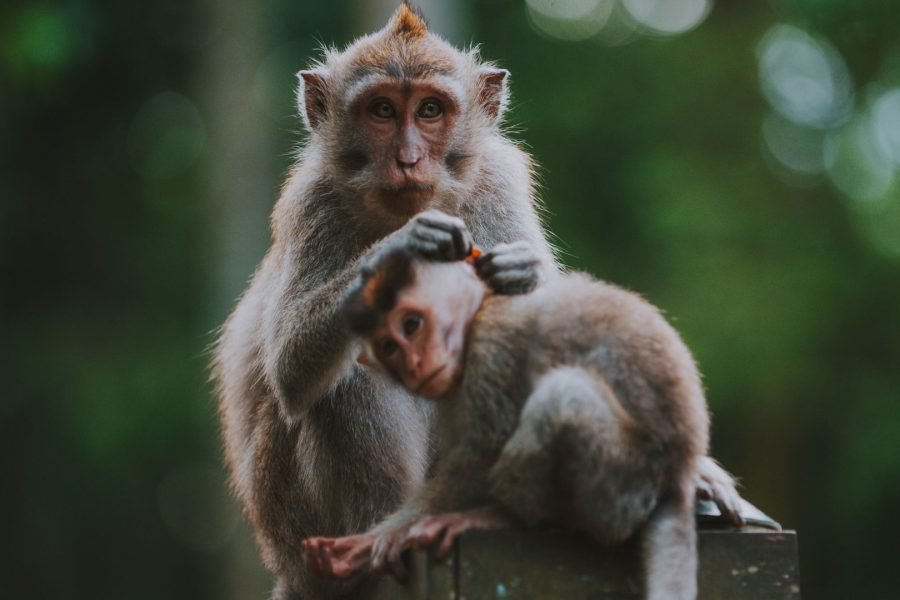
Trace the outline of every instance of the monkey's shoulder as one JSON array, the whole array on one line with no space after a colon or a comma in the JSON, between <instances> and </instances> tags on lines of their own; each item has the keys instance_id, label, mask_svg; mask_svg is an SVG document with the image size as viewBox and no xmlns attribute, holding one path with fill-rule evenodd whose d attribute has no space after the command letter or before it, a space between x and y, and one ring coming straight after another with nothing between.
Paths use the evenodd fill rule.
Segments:
<instances>
[{"instance_id":1,"label":"monkey's shoulder","mask_svg":"<svg viewBox=\"0 0 900 600\"><path fill-rule=\"evenodd\" d=\"M625 334L631 331L654 332L671 329L658 309L638 294L611 283L582 272L573 271L557 275L530 294L525 295L517 302L511 299L506 300L502 310L512 312L531 313L538 322L537 328L557 337L564 332L566 338L574 338L594 336L601 332L607 334Z\"/></svg>"}]
</instances>

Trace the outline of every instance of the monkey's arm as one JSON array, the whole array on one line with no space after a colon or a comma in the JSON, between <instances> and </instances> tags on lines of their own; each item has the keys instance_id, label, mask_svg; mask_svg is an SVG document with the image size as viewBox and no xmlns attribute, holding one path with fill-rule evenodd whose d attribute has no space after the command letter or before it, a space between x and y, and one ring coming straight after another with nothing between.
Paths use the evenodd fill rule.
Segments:
<instances>
[{"instance_id":1,"label":"monkey's arm","mask_svg":"<svg viewBox=\"0 0 900 600\"><path fill-rule=\"evenodd\" d=\"M472 245L471 236L462 220L436 211L426 211L413 218L403 227L374 244L361 256L353 257L335 252L328 237L335 233L323 228L301 246L291 247L274 260L282 260L271 271L290 275L273 277L272 286L276 290L269 299L263 327L264 345L263 352L264 370L273 392L280 402L287 416L298 418L332 387L340 383L349 370L358 348L343 324L338 309L341 299L355 282L361 266L375 264L392 249L403 247L422 256L437 260L457 260L468 254Z\"/></svg>"},{"instance_id":2,"label":"monkey's arm","mask_svg":"<svg viewBox=\"0 0 900 600\"><path fill-rule=\"evenodd\" d=\"M377 526L374 531L377 535L372 551L372 568L376 570L388 569L395 572L400 564L403 551L420 545L446 531L453 524L446 522L429 522L429 516L454 512L459 526L457 535L466 529L481 525L506 523L505 517L491 505L486 492L488 488L487 474L490 465L471 446L460 442L446 455L439 460L434 476L423 485L415 496L400 509Z\"/></svg>"}]
</instances>

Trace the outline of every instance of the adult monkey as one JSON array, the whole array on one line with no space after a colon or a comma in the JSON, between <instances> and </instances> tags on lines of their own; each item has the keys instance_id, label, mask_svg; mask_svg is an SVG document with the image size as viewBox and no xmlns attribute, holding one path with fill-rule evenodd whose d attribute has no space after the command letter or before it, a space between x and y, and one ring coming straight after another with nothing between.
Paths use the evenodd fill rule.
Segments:
<instances>
[{"instance_id":1,"label":"adult monkey","mask_svg":"<svg viewBox=\"0 0 900 600\"><path fill-rule=\"evenodd\" d=\"M383 30L358 40L342 52L329 50L322 61L300 75L299 110L311 134L286 182L272 215L273 244L220 335L214 365L225 451L232 487L253 526L264 563L277 579L273 598L366 597L372 586L366 581L342 584L315 578L305 567L298 542L310 536L338 536L364 531L390 512L423 480L430 456L428 409L402 389L371 375L354 361L360 349L339 321L337 309L365 257L403 246L421 254L457 259L468 250L469 234L480 247L500 248L478 264L495 291L524 291L555 271L553 256L536 213L531 159L498 129L507 100L507 72L480 61L476 51L460 52L427 30L425 21L403 2ZM729 500L734 489L729 475L710 461L704 472L707 489ZM429 212L436 208L457 218Z\"/></svg>"},{"instance_id":2,"label":"adult monkey","mask_svg":"<svg viewBox=\"0 0 900 600\"><path fill-rule=\"evenodd\" d=\"M426 255L458 258L468 250L468 231L483 248L516 241L481 261L482 268L493 273L492 286L499 290L527 289L534 284L537 272L552 273L555 264L535 209L531 159L500 132L499 125L507 99L506 71L481 62L476 51L460 52L427 30L426 22L404 2L383 30L358 40L342 52L327 51L323 61L300 73L299 105L310 136L286 182L272 216L273 244L222 332L216 351L214 375L218 388L226 460L234 490L254 528L265 566L277 576L274 598L364 597L372 586L364 581L351 588L310 576L300 554L300 540L313 535L337 536L365 530L394 509L424 477L429 457L429 416L423 404L399 388L374 377L354 361L360 347L341 326L336 311L364 256L403 246ZM425 211L435 207L458 218Z\"/></svg>"}]
</instances>

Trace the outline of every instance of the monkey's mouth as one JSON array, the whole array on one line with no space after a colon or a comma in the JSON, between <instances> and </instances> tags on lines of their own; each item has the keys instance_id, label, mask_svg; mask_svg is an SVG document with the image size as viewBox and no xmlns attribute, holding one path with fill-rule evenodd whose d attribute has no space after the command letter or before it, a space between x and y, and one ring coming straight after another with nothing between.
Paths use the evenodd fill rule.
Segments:
<instances>
[{"instance_id":1,"label":"monkey's mouth","mask_svg":"<svg viewBox=\"0 0 900 600\"><path fill-rule=\"evenodd\" d=\"M386 210L396 216L403 218L409 218L425 209L434 195L434 186L422 184L411 185L387 189L383 191L380 204Z\"/></svg>"},{"instance_id":2,"label":"monkey's mouth","mask_svg":"<svg viewBox=\"0 0 900 600\"><path fill-rule=\"evenodd\" d=\"M438 378L441 373L445 370L447 365L445 364L432 371L428 376L418 384L414 390L414 393L418 395L424 395L428 397L436 397L432 394L429 394L429 385Z\"/></svg>"},{"instance_id":3,"label":"monkey's mouth","mask_svg":"<svg viewBox=\"0 0 900 600\"><path fill-rule=\"evenodd\" d=\"M411 182L398 185L384 187L384 192L389 195L400 195L412 193L432 193L434 190L434 185L427 183L417 183Z\"/></svg>"}]
</instances>

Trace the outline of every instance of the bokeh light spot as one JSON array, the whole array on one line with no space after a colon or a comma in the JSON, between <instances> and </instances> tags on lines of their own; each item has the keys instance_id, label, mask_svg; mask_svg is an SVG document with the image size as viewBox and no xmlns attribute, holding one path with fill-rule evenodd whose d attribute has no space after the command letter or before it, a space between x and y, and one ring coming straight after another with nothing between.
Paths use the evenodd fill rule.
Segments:
<instances>
[{"instance_id":1,"label":"bokeh light spot","mask_svg":"<svg viewBox=\"0 0 900 600\"><path fill-rule=\"evenodd\" d=\"M23 12L8 38L3 43L4 54L13 62L21 62L35 68L53 68L61 66L67 62L74 45L74 40L63 14L59 9L48 7L34 7Z\"/></svg>"},{"instance_id":2,"label":"bokeh light spot","mask_svg":"<svg viewBox=\"0 0 900 600\"><path fill-rule=\"evenodd\" d=\"M900 167L900 88L894 88L882 94L874 103L871 122L875 137L886 149L890 154L894 163Z\"/></svg>"},{"instance_id":3,"label":"bokeh light spot","mask_svg":"<svg viewBox=\"0 0 900 600\"><path fill-rule=\"evenodd\" d=\"M529 16L533 24L538 31L555 38L573 41L585 40L594 36L601 32L607 23L614 7L614 0L526 0Z\"/></svg>"},{"instance_id":4,"label":"bokeh light spot","mask_svg":"<svg viewBox=\"0 0 900 600\"><path fill-rule=\"evenodd\" d=\"M711 4L708 0L623 0L623 6L638 23L652 32L667 35L684 33L698 26L710 12Z\"/></svg>"},{"instance_id":5,"label":"bokeh light spot","mask_svg":"<svg viewBox=\"0 0 900 600\"><path fill-rule=\"evenodd\" d=\"M894 177L894 168L889 155L885 151L872 134L872 128L868 115L860 114L844 127L828 136L825 143L825 162L829 178L837 188L850 198L857 201L863 208L876 206L879 200L883 199L891 187Z\"/></svg>"},{"instance_id":6,"label":"bokeh light spot","mask_svg":"<svg viewBox=\"0 0 900 600\"><path fill-rule=\"evenodd\" d=\"M191 101L179 94L172 92L163 92L152 97L140 108L131 126L128 142L129 156L134 167L146 179L168 179L184 172L195 164L206 146L206 132L200 113Z\"/></svg>"},{"instance_id":7,"label":"bokeh light spot","mask_svg":"<svg viewBox=\"0 0 900 600\"><path fill-rule=\"evenodd\" d=\"M900 191L897 187L895 179L895 186L885 202L881 203L881 210L874 211L863 218L862 223L866 239L875 250L892 259L900 259Z\"/></svg>"},{"instance_id":8,"label":"bokeh light spot","mask_svg":"<svg viewBox=\"0 0 900 600\"><path fill-rule=\"evenodd\" d=\"M762 127L762 135L766 150L782 165L794 173L802 175L811 175L823 172L824 166L823 146L824 136L820 130L810 128L795 124L777 114L769 113L764 117Z\"/></svg>"},{"instance_id":9,"label":"bokeh light spot","mask_svg":"<svg viewBox=\"0 0 900 600\"><path fill-rule=\"evenodd\" d=\"M853 107L854 96L853 85L845 63L837 51L826 40L814 38L796 27L781 24L775 26L765 35L758 48L759 75L763 92L773 108L786 118L798 124L821 128L831 128L847 120Z\"/></svg>"}]
</instances>

